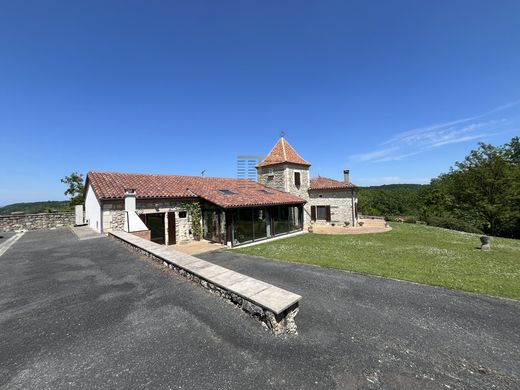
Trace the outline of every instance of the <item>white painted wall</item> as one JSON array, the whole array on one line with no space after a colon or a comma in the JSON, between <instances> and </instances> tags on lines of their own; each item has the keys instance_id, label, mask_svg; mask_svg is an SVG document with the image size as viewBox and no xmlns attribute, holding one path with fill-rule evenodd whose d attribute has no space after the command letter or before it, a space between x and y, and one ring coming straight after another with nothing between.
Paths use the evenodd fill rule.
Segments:
<instances>
[{"instance_id":1,"label":"white painted wall","mask_svg":"<svg viewBox=\"0 0 520 390\"><path fill-rule=\"evenodd\" d=\"M134 211L130 211L125 213L125 221L124 230L128 232L132 232L148 230L148 228L140 218L136 212Z\"/></svg>"},{"instance_id":2,"label":"white painted wall","mask_svg":"<svg viewBox=\"0 0 520 390\"><path fill-rule=\"evenodd\" d=\"M85 217L88 221L88 225L95 230L101 233L102 231L101 208L100 204L91 186L91 185L88 186L85 201Z\"/></svg>"}]
</instances>

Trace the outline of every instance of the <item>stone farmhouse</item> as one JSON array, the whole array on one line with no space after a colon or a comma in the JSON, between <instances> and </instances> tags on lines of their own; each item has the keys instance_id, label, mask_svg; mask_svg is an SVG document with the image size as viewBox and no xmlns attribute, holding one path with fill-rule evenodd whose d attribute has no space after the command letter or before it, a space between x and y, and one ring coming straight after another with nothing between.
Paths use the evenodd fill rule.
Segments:
<instances>
[{"instance_id":1,"label":"stone farmhouse","mask_svg":"<svg viewBox=\"0 0 520 390\"><path fill-rule=\"evenodd\" d=\"M158 243L170 245L194 240L193 227L194 210L200 208L202 231L202 238L231 246L236 246L300 231L309 223L357 226L357 187L350 182L348 169L344 171L343 182L323 177L310 178L309 169L311 165L300 156L282 136L264 160L257 165L258 182L242 179L150 174L140 174L109 172L88 172L85 185L85 215L87 224L98 232L108 232L114 230L123 230Z\"/></svg>"}]
</instances>

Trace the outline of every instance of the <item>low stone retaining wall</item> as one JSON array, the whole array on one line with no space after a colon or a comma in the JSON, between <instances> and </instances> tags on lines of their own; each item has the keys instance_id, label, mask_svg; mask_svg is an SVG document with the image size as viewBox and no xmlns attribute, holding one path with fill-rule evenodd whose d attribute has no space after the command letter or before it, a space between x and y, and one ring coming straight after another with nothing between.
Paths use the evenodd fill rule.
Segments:
<instances>
[{"instance_id":1,"label":"low stone retaining wall","mask_svg":"<svg viewBox=\"0 0 520 390\"><path fill-rule=\"evenodd\" d=\"M0 215L0 231L6 232L24 230L32 230L47 229L68 226L73 226L75 223L75 213L42 213L40 214L27 214L5 215Z\"/></svg>"},{"instance_id":2,"label":"low stone retaining wall","mask_svg":"<svg viewBox=\"0 0 520 390\"><path fill-rule=\"evenodd\" d=\"M200 285L218 296L231 302L255 318L261 321L264 326L276 334L284 334L297 335L297 329L295 318L299 310L299 302L301 296L244 275L191 256L167 248L161 245L146 241L129 233L121 232L112 232L108 235L133 250L158 262L191 281Z\"/></svg>"}]
</instances>

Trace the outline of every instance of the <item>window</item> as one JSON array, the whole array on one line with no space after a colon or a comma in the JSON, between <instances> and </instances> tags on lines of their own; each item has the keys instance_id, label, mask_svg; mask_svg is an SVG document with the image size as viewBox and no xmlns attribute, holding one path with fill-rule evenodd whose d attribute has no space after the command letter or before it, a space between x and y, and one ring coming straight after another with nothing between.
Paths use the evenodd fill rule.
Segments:
<instances>
[{"instance_id":1,"label":"window","mask_svg":"<svg viewBox=\"0 0 520 390\"><path fill-rule=\"evenodd\" d=\"M294 172L294 182L295 186L299 188L301 184L301 179L300 172Z\"/></svg>"},{"instance_id":2,"label":"window","mask_svg":"<svg viewBox=\"0 0 520 390\"><path fill-rule=\"evenodd\" d=\"M329 205L325 206L311 206L311 218L313 221L320 220L329 222L331 219L331 210L330 212L331 207Z\"/></svg>"},{"instance_id":3,"label":"window","mask_svg":"<svg viewBox=\"0 0 520 390\"><path fill-rule=\"evenodd\" d=\"M186 218L187 214L187 212L185 211L179 211L178 215L180 219L181 218Z\"/></svg>"},{"instance_id":4,"label":"window","mask_svg":"<svg viewBox=\"0 0 520 390\"><path fill-rule=\"evenodd\" d=\"M320 220L326 220L326 206L317 206L317 219Z\"/></svg>"},{"instance_id":5,"label":"window","mask_svg":"<svg viewBox=\"0 0 520 390\"><path fill-rule=\"evenodd\" d=\"M218 191L225 195L232 195L236 194L236 193L230 190L226 189L219 189Z\"/></svg>"}]
</instances>

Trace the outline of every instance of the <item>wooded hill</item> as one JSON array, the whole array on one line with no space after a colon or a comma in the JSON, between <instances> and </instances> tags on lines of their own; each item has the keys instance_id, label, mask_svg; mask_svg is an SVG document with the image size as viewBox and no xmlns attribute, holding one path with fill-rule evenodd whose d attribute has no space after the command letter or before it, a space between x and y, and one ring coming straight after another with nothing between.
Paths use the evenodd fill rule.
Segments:
<instances>
[{"instance_id":1,"label":"wooded hill","mask_svg":"<svg viewBox=\"0 0 520 390\"><path fill-rule=\"evenodd\" d=\"M427 185L413 184L391 184L378 186L360 187L358 195L360 212L364 215L387 216L418 215L420 210L420 196L421 190Z\"/></svg>"},{"instance_id":2,"label":"wooded hill","mask_svg":"<svg viewBox=\"0 0 520 390\"><path fill-rule=\"evenodd\" d=\"M70 201L43 201L41 202L37 202L17 203L8 205L0 208L0 215L9 215L13 213L34 214L40 213L57 212L72 211L73 209L70 205Z\"/></svg>"}]
</instances>

